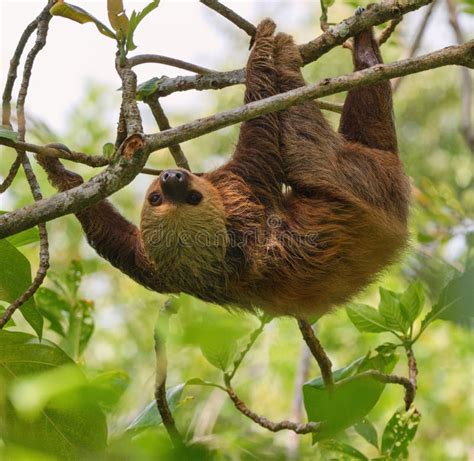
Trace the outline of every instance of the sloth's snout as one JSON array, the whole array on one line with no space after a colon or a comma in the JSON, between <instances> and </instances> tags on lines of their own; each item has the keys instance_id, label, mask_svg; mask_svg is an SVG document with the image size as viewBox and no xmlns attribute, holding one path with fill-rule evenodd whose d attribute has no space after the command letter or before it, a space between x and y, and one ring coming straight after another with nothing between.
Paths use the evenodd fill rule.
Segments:
<instances>
[{"instance_id":1,"label":"sloth's snout","mask_svg":"<svg viewBox=\"0 0 474 461\"><path fill-rule=\"evenodd\" d=\"M172 201L179 202L184 202L186 198L189 186L190 180L189 174L186 171L182 170L169 169L162 172L160 176L160 184L162 191L166 198Z\"/></svg>"}]
</instances>

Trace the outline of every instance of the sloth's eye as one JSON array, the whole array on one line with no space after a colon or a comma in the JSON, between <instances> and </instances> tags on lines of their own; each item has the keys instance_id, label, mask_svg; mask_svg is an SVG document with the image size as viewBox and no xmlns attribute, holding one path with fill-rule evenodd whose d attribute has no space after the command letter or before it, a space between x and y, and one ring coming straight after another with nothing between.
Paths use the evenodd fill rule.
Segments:
<instances>
[{"instance_id":1,"label":"sloth's eye","mask_svg":"<svg viewBox=\"0 0 474 461\"><path fill-rule=\"evenodd\" d=\"M162 201L162 197L160 193L156 192L154 192L149 195L148 200L151 206L157 206L161 205Z\"/></svg>"},{"instance_id":2,"label":"sloth's eye","mask_svg":"<svg viewBox=\"0 0 474 461\"><path fill-rule=\"evenodd\" d=\"M191 205L198 205L201 201L203 197L201 193L197 191L191 191L188 195L186 199L186 202Z\"/></svg>"}]
</instances>

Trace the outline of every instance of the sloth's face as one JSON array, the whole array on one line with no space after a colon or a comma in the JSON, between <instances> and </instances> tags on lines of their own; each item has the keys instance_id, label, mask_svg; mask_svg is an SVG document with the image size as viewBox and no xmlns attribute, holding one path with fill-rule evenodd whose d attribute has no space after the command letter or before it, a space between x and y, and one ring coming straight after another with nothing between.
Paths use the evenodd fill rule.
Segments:
<instances>
[{"instance_id":1,"label":"sloth's face","mask_svg":"<svg viewBox=\"0 0 474 461\"><path fill-rule=\"evenodd\" d=\"M151 259L157 264L167 264L172 266L167 270L171 270L178 265L191 266L211 264L215 266L219 261L223 261L227 245L226 221L224 207L218 190L207 180L182 169L170 169L162 172L159 178L154 181L147 191L141 217L141 231L146 250Z\"/></svg>"}]
</instances>

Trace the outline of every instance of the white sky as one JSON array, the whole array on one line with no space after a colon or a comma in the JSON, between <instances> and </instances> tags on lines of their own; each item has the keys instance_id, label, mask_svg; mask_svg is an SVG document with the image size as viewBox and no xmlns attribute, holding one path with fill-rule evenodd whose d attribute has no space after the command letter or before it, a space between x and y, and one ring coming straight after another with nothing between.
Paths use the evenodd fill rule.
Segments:
<instances>
[{"instance_id":1,"label":"white sky","mask_svg":"<svg viewBox=\"0 0 474 461\"><path fill-rule=\"evenodd\" d=\"M94 81L104 83L111 90L111 97L117 98L116 89L120 84L113 65L115 41L99 34L93 24L81 25L62 18L54 18L51 23L47 46L40 54L36 61L27 102L27 112L44 120L56 130L62 130L66 112L82 98L86 82ZM132 54L147 53L164 54L206 66L227 70L244 65L247 55L245 34L196 0L162 0L160 6L140 24L135 41L139 48ZM317 22L319 1L272 0L246 1L225 0L224 2L253 23L268 15L273 17L283 30L293 33L299 43L312 39L317 34L309 27L301 27L310 11L314 11L314 21ZM44 0L0 0L0 87L3 88L9 61L20 35L26 26L41 10ZM445 13L440 7L432 23L425 46L430 49L453 43L452 34L442 17ZM206 93L187 92L173 96L173 111L181 111L191 108L199 116L208 114ZM137 68L139 81L164 74L171 76L186 74L185 71L166 66L148 65ZM107 24L106 1L74 0L72 2L82 7ZM225 33L242 37L242 49L229 52ZM147 3L133 0L125 0L126 11L130 14L133 9L140 10ZM418 13L413 13L403 24L414 23L418 18ZM115 119L115 114L111 114L111 124Z\"/></svg>"},{"instance_id":2,"label":"white sky","mask_svg":"<svg viewBox=\"0 0 474 461\"><path fill-rule=\"evenodd\" d=\"M106 84L115 98L120 82L114 68L115 42L99 33L93 24L80 25L63 18L54 18L51 22L47 45L40 54L36 61L27 102L27 112L46 120L53 128L60 129L68 109L81 99L86 81L95 81ZM227 70L244 65L247 53L245 47L237 53L226 51L225 32L241 35L247 41L245 33L237 31L235 27L196 0L162 0L160 6L141 23L135 35L135 42L139 48L131 54L152 53L163 54L210 67L216 66L224 61L228 64ZM44 1L0 0L0 88L4 85L8 64L19 37L25 27L40 11ZM296 29L301 15L313 10L316 18L318 2L292 1L290 14L287 6L280 8L282 2L268 1L227 1L227 4L254 23L267 15L285 17L280 22L290 29ZM148 65L136 68L140 81L165 74L170 76L186 74L186 71L158 65ZM85 9L107 25L106 1L75 0L71 2ZM190 106L201 108L206 96L202 93L188 92L176 98L177 109ZM139 10L146 6L145 2L126 0L124 4L129 15L133 9ZM310 30L306 35L302 34L298 37L301 41L312 39Z\"/></svg>"}]
</instances>

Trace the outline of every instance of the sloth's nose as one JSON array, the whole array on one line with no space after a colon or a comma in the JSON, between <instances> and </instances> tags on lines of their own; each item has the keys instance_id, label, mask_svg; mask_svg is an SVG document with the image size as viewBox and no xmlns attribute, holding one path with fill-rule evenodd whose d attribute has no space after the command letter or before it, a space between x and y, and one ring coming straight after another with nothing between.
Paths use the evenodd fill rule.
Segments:
<instances>
[{"instance_id":1,"label":"sloth's nose","mask_svg":"<svg viewBox=\"0 0 474 461\"><path fill-rule=\"evenodd\" d=\"M180 170L170 169L162 172L160 176L160 183L162 191L166 198L173 201L180 202L184 202L187 195L189 183L189 174L184 170Z\"/></svg>"}]
</instances>

